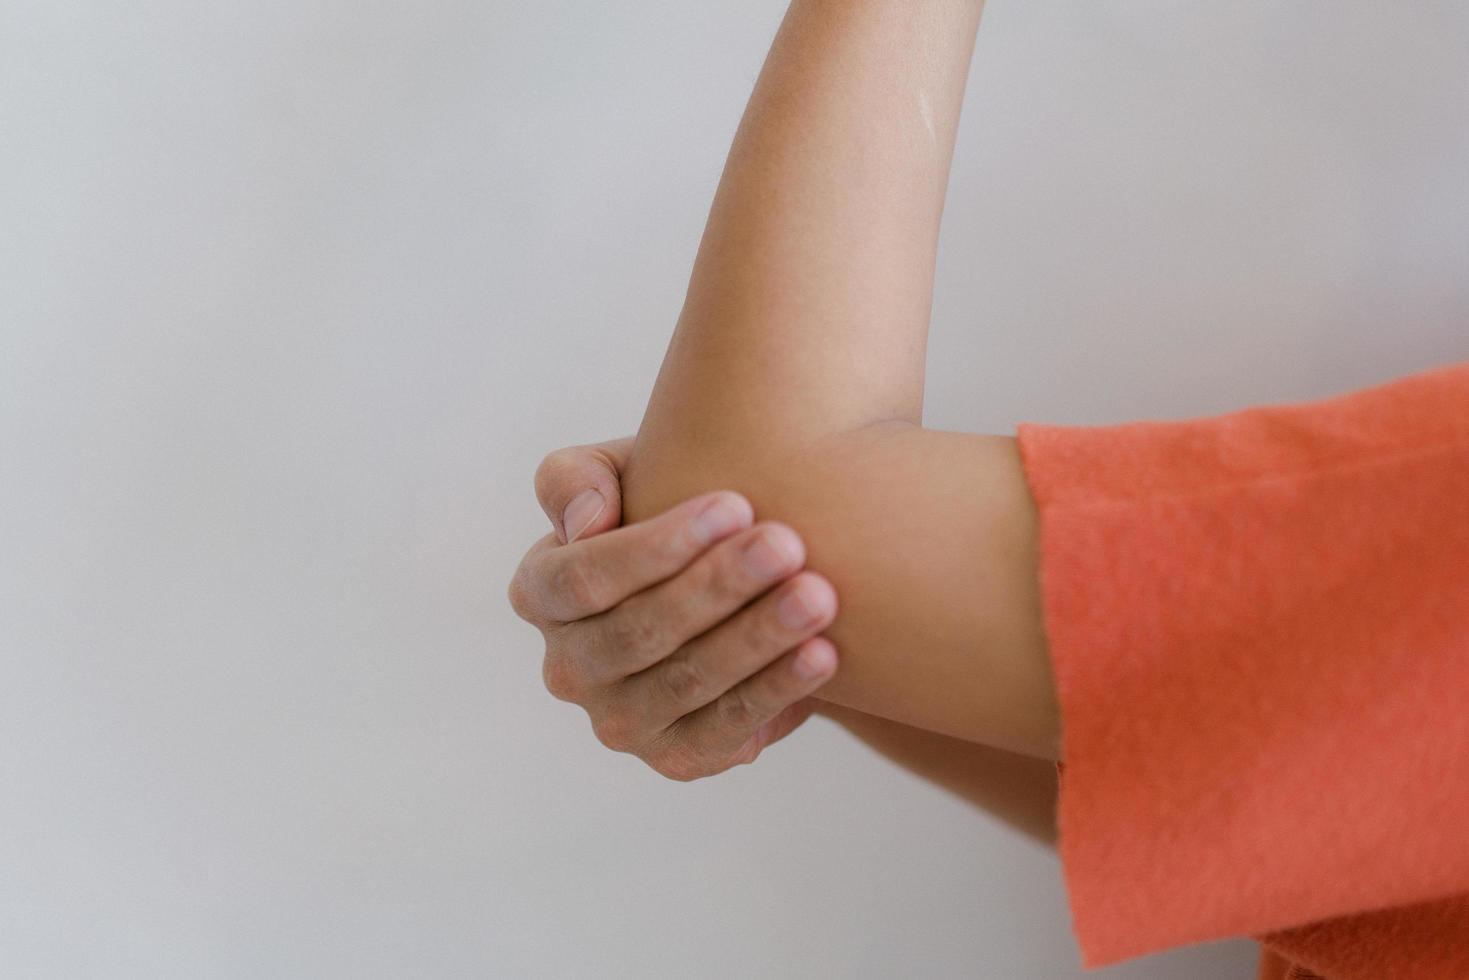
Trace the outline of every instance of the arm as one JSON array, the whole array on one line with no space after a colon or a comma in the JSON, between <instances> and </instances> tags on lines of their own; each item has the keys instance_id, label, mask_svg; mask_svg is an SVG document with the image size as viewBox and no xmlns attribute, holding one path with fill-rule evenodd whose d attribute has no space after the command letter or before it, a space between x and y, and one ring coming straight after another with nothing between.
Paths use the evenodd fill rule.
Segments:
<instances>
[{"instance_id":1,"label":"arm","mask_svg":"<svg viewBox=\"0 0 1469 980\"><path fill-rule=\"evenodd\" d=\"M891 762L936 785L1044 845L1054 847L1057 841L1056 809L1059 787L1055 763L907 726L833 704L824 704L817 712L834 721Z\"/></svg>"},{"instance_id":2,"label":"arm","mask_svg":"<svg viewBox=\"0 0 1469 980\"><path fill-rule=\"evenodd\" d=\"M517 611L544 632L546 680L560 695L585 707L599 733L622 732L610 742L639 756L657 771L683 779L716 774L736 763L753 761L759 752L797 727L817 704L809 695L830 678L830 670L806 681L786 674L787 654L821 641L801 639L816 630L789 632L762 620L761 597L789 586L796 574L794 567L769 582L744 576L737 561L720 565L721 556L738 550L739 532L701 553L677 548L689 541L676 524L677 512L622 530L620 477L632 440L561 450L548 456L537 473L536 493L556 533L530 549L509 590ZM828 704L819 710L881 754L1044 843L1054 843L1056 776L1053 765L969 742L953 739ZM730 670L723 679L710 675L707 704L750 690L750 672L776 682L775 697L751 705L748 718L702 706L672 722L656 703L636 698L636 686L608 680L604 668L613 663L654 664L637 676L656 676L658 667L686 654L697 640L713 647L714 659ZM599 613L600 604L577 604L564 584L598 582L614 606ZM701 569L716 568L712 577L701 577Z\"/></svg>"},{"instance_id":3,"label":"arm","mask_svg":"<svg viewBox=\"0 0 1469 980\"><path fill-rule=\"evenodd\" d=\"M824 699L913 726L1034 755L1058 755L1058 719L1036 587L1036 520L1013 439L932 432L920 429L923 365L938 228L965 80L981 5L977 0L795 0L774 44L735 140L700 249L685 304L629 463L624 485L626 514L641 520L699 492L727 485L802 532L812 564L823 569L842 597L842 610L827 633L842 650L842 670L821 692Z\"/></svg>"},{"instance_id":4,"label":"arm","mask_svg":"<svg viewBox=\"0 0 1469 980\"><path fill-rule=\"evenodd\" d=\"M803 722L817 704L810 696L836 669L835 648L818 635L835 612L835 596L825 579L803 570L803 543L791 529L767 523L753 526L749 502L727 491L701 496L633 527L619 528L621 505L619 478L630 440L553 452L536 473L536 493L555 529L528 550L509 584L508 597L515 612L540 630L546 643L541 675L550 694L585 708L599 741L610 748L635 755L667 777L690 781L748 762ZM807 617L796 623L783 613L798 594ZM758 541L767 560L754 565L746 559Z\"/></svg>"}]
</instances>

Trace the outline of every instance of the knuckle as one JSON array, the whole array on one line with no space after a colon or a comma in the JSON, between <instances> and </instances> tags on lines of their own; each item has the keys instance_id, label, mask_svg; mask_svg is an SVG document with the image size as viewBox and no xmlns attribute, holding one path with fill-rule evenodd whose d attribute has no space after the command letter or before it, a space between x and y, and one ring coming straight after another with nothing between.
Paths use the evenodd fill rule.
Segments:
<instances>
[{"instance_id":1,"label":"knuckle","mask_svg":"<svg viewBox=\"0 0 1469 980\"><path fill-rule=\"evenodd\" d=\"M603 574L595 563L587 560L569 560L561 563L552 575L551 583L553 590L578 610L597 610L605 607L607 592Z\"/></svg>"},{"instance_id":2,"label":"knuckle","mask_svg":"<svg viewBox=\"0 0 1469 980\"><path fill-rule=\"evenodd\" d=\"M518 617L524 620L529 620L529 590L524 580L524 565L515 574L510 581L506 593L509 604Z\"/></svg>"},{"instance_id":3,"label":"knuckle","mask_svg":"<svg viewBox=\"0 0 1469 980\"><path fill-rule=\"evenodd\" d=\"M650 564L661 568L680 564L686 560L693 549L693 542L688 529L689 521L681 515L669 514L664 518L647 523L645 535L640 545Z\"/></svg>"},{"instance_id":4,"label":"knuckle","mask_svg":"<svg viewBox=\"0 0 1469 980\"><path fill-rule=\"evenodd\" d=\"M507 597L513 610L521 619L539 624L537 597L539 592L537 579L539 568L531 556L527 556L517 568L507 587Z\"/></svg>"},{"instance_id":5,"label":"knuckle","mask_svg":"<svg viewBox=\"0 0 1469 980\"><path fill-rule=\"evenodd\" d=\"M728 692L716 702L716 711L721 725L728 729L740 731L752 726L758 718L758 713L747 697L738 688Z\"/></svg>"},{"instance_id":6,"label":"knuckle","mask_svg":"<svg viewBox=\"0 0 1469 980\"><path fill-rule=\"evenodd\" d=\"M762 751L761 747L757 744L756 740L752 739L744 745L732 760L732 765L749 765L754 763L759 757Z\"/></svg>"},{"instance_id":7,"label":"knuckle","mask_svg":"<svg viewBox=\"0 0 1469 980\"><path fill-rule=\"evenodd\" d=\"M684 748L680 747L666 750L650 763L655 770L666 778L679 782L691 782L712 774L714 770L704 762L699 755Z\"/></svg>"},{"instance_id":8,"label":"knuckle","mask_svg":"<svg viewBox=\"0 0 1469 980\"><path fill-rule=\"evenodd\" d=\"M625 710L614 709L603 713L593 721L594 733L601 744L612 751L623 752L630 752L636 744L637 724Z\"/></svg>"},{"instance_id":9,"label":"knuckle","mask_svg":"<svg viewBox=\"0 0 1469 980\"><path fill-rule=\"evenodd\" d=\"M759 590L744 572L738 546L742 538L718 546L720 551L709 560L700 561L691 566L684 575L683 588L688 599L701 605L726 607L741 603L750 598Z\"/></svg>"},{"instance_id":10,"label":"knuckle","mask_svg":"<svg viewBox=\"0 0 1469 980\"><path fill-rule=\"evenodd\" d=\"M701 702L705 683L704 672L685 657L674 657L665 661L659 673L662 684L675 703L687 705Z\"/></svg>"},{"instance_id":11,"label":"knuckle","mask_svg":"<svg viewBox=\"0 0 1469 980\"><path fill-rule=\"evenodd\" d=\"M731 542L715 562L710 562L705 572L702 587L712 598L723 603L741 602L759 592L759 583L755 582L746 570L741 549L748 539L741 537Z\"/></svg>"},{"instance_id":12,"label":"knuckle","mask_svg":"<svg viewBox=\"0 0 1469 980\"><path fill-rule=\"evenodd\" d=\"M564 472L573 455L573 450L564 448L552 452L543 457L535 472L534 485L539 498L545 501L549 499L559 475Z\"/></svg>"},{"instance_id":13,"label":"knuckle","mask_svg":"<svg viewBox=\"0 0 1469 980\"><path fill-rule=\"evenodd\" d=\"M763 603L746 612L742 618L738 635L741 643L746 650L757 652L767 660L791 645L791 633L779 622L773 604Z\"/></svg>"},{"instance_id":14,"label":"knuckle","mask_svg":"<svg viewBox=\"0 0 1469 980\"><path fill-rule=\"evenodd\" d=\"M576 703L580 698L585 688L578 671L563 657L548 655L543 662L543 682L548 692L558 700Z\"/></svg>"},{"instance_id":15,"label":"knuckle","mask_svg":"<svg viewBox=\"0 0 1469 980\"><path fill-rule=\"evenodd\" d=\"M607 619L608 642L617 652L634 651L640 652L656 648L660 640L660 631L656 618L640 607L636 606L631 607L623 606Z\"/></svg>"},{"instance_id":16,"label":"knuckle","mask_svg":"<svg viewBox=\"0 0 1469 980\"><path fill-rule=\"evenodd\" d=\"M680 582L688 594L701 597L720 588L725 577L724 570L728 563L724 556L725 545L718 545L714 554L693 563L680 575Z\"/></svg>"}]
</instances>

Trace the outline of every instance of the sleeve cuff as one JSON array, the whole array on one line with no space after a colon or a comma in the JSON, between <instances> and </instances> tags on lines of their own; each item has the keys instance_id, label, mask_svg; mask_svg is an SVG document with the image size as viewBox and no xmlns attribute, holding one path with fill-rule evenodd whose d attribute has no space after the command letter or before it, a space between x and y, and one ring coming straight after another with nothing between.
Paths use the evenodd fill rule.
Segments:
<instances>
[{"instance_id":1,"label":"sleeve cuff","mask_svg":"<svg viewBox=\"0 0 1469 980\"><path fill-rule=\"evenodd\" d=\"M1088 967L1194 942L1263 933L1333 917L1438 898L1469 890L1469 855L1460 842L1469 814L1469 518L1469 364L1320 403L1251 410L1214 419L1090 428L1021 425L1019 439L1026 475L1041 515L1041 572L1046 624L1063 721L1059 845L1076 934Z\"/></svg>"}]
</instances>

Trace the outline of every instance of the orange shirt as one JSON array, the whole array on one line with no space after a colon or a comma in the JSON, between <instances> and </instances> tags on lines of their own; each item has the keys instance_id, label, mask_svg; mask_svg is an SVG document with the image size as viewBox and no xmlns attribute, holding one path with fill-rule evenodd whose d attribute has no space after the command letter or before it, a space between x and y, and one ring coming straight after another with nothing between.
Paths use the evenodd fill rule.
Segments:
<instances>
[{"instance_id":1,"label":"orange shirt","mask_svg":"<svg viewBox=\"0 0 1469 980\"><path fill-rule=\"evenodd\" d=\"M1469 362L1327 401L1248 410L1213 419L1097 427L1020 426L1018 435L1029 483L1041 514L1042 592L1063 723L1059 845L1076 933L1086 966L1097 966L1182 944L1248 934L1263 942L1262 977L1322 975L1330 980L1469 979Z\"/></svg>"}]
</instances>

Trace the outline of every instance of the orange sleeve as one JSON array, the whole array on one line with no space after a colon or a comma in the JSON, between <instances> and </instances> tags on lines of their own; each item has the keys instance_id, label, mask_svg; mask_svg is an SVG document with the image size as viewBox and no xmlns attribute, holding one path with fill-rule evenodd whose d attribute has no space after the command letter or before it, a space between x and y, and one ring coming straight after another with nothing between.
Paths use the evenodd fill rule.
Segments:
<instances>
[{"instance_id":1,"label":"orange sleeve","mask_svg":"<svg viewBox=\"0 0 1469 980\"><path fill-rule=\"evenodd\" d=\"M1253 409L1213 419L1082 428L1022 424L1018 433L1026 474L1041 515L1041 569L1046 625L1061 707L1064 764L1059 805L1060 850L1076 933L1088 967L1179 945L1233 936L1267 934L1369 911L1446 900L1469 891L1469 487L1469 367L1468 363L1319 403ZM1469 921L1462 921L1460 945L1469 950Z\"/></svg>"}]
</instances>

